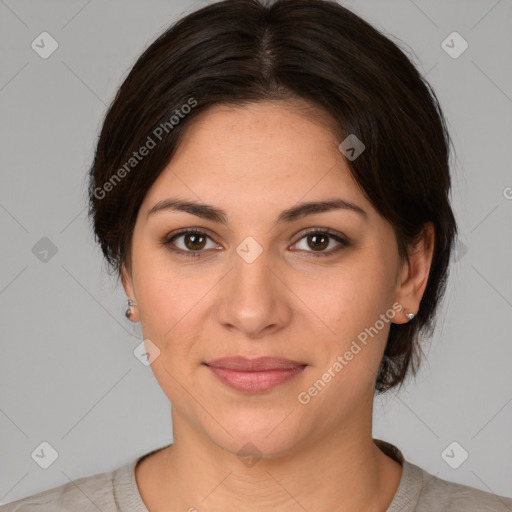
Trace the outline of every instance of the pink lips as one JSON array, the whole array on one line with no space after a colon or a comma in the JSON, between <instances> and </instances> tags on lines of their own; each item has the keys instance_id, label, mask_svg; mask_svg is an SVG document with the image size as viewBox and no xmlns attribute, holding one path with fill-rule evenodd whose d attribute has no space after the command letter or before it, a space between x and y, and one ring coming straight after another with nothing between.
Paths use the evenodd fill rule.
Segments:
<instances>
[{"instance_id":1,"label":"pink lips","mask_svg":"<svg viewBox=\"0 0 512 512\"><path fill-rule=\"evenodd\" d=\"M307 366L303 363L275 357L262 357L251 359L240 356L217 359L205 364L212 373L223 382L231 387L240 391L251 392L259 392L266 391L293 378L301 372Z\"/></svg>"}]
</instances>

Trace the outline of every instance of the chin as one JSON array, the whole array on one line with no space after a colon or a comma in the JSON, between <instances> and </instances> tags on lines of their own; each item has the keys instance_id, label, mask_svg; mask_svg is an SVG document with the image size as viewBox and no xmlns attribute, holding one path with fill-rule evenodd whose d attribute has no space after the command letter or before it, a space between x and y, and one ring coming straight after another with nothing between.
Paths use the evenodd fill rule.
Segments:
<instances>
[{"instance_id":1,"label":"chin","mask_svg":"<svg viewBox=\"0 0 512 512\"><path fill-rule=\"evenodd\" d=\"M218 418L219 422L225 427L229 434L217 424L208 426L206 431L213 444L232 454L240 457L253 456L257 458L275 459L289 454L307 435L297 418L292 413L288 419L285 414L269 414L265 415L256 411L252 414L245 411L239 415L224 419Z\"/></svg>"}]
</instances>

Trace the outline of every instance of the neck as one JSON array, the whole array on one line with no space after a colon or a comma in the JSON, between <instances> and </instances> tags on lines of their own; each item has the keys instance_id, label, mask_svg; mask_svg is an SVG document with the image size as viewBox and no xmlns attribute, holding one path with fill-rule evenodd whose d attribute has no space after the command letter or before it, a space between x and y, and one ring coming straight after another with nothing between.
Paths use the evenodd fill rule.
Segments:
<instances>
[{"instance_id":1,"label":"neck","mask_svg":"<svg viewBox=\"0 0 512 512\"><path fill-rule=\"evenodd\" d=\"M400 464L383 453L373 442L371 431L371 418L365 429L361 427L361 423L333 430L330 435L294 446L293 452L271 459L262 458L251 464L244 463L237 455L228 452L214 444L200 432L190 427L180 415L173 411L173 424L174 440L173 445L159 452L159 460L154 462L151 475L146 471L146 493L140 493L150 512L161 510L225 511L227 507L233 510L287 512L304 510L348 512L352 511L382 512L386 510L398 487L402 469Z\"/></svg>"}]
</instances>

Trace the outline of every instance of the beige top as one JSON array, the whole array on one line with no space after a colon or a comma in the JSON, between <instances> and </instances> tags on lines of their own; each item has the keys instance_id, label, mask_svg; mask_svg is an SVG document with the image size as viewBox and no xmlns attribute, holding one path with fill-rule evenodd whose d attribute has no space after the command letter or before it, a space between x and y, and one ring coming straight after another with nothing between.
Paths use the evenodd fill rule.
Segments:
<instances>
[{"instance_id":1,"label":"beige top","mask_svg":"<svg viewBox=\"0 0 512 512\"><path fill-rule=\"evenodd\" d=\"M170 445L166 445L136 458L112 471L80 478L49 490L43 491L17 501L0 506L0 512L62 512L66 511L95 512L149 512L144 503L137 487L134 470L138 461ZM398 448L389 443L374 438L375 444L383 451L402 465L403 469L399 486L390 505L385 512L512 512L512 499L482 491L475 488L437 478L416 465L406 461Z\"/></svg>"}]
</instances>

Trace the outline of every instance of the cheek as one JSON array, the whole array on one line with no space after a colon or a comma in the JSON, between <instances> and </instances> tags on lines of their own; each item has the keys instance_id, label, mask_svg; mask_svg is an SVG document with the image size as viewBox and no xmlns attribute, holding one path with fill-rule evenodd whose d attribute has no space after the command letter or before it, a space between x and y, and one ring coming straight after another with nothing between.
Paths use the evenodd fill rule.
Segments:
<instances>
[{"instance_id":1,"label":"cheek","mask_svg":"<svg viewBox=\"0 0 512 512\"><path fill-rule=\"evenodd\" d=\"M137 295L140 305L139 310L141 323L144 337L151 339L168 358L168 363L174 365L178 360L182 360L189 352L200 332L206 324L209 290L213 291L219 278L214 272L207 272L185 275L177 270L177 264L172 265L160 255L156 258L150 254L145 254L138 260Z\"/></svg>"},{"instance_id":2,"label":"cheek","mask_svg":"<svg viewBox=\"0 0 512 512\"><path fill-rule=\"evenodd\" d=\"M199 280L181 279L168 269L162 269L153 264L139 274L140 320L144 338L149 339L158 347L159 355L151 364L151 369L161 388L174 405L179 406L188 402L183 392L190 378L191 363L198 361L198 355L194 353L201 337L201 330L205 323L205 292L214 285L206 278L199 284Z\"/></svg>"},{"instance_id":3,"label":"cheek","mask_svg":"<svg viewBox=\"0 0 512 512\"><path fill-rule=\"evenodd\" d=\"M169 337L173 337L189 320L201 310L197 306L204 292L194 285L193 281L184 281L173 278L171 274L160 273L154 268L144 275L139 293L141 307L140 312L141 323L144 329L145 335L154 337L158 344L164 344Z\"/></svg>"},{"instance_id":4,"label":"cheek","mask_svg":"<svg viewBox=\"0 0 512 512\"><path fill-rule=\"evenodd\" d=\"M354 335L361 330L373 324L392 304L394 293L394 283L391 274L392 265L383 256L378 254L373 250L360 252L334 266L311 278L298 280L294 285L294 290L320 319L336 334L342 334L345 339L349 335Z\"/></svg>"},{"instance_id":5,"label":"cheek","mask_svg":"<svg viewBox=\"0 0 512 512\"><path fill-rule=\"evenodd\" d=\"M328 328L328 332L320 322L314 323L316 331L323 334L315 336L318 351L315 357L317 363L311 384L320 379L319 386L326 382L330 392L323 395L317 403L319 407L325 399L327 406L332 397L338 396L340 411L352 406L352 398L371 391L383 354L394 312L392 306L394 299L394 266L395 262L392 251L384 251L377 246L372 246L358 252L357 256L349 258L327 272L325 278L315 284L311 279L299 292L310 299L308 304Z\"/></svg>"}]
</instances>

